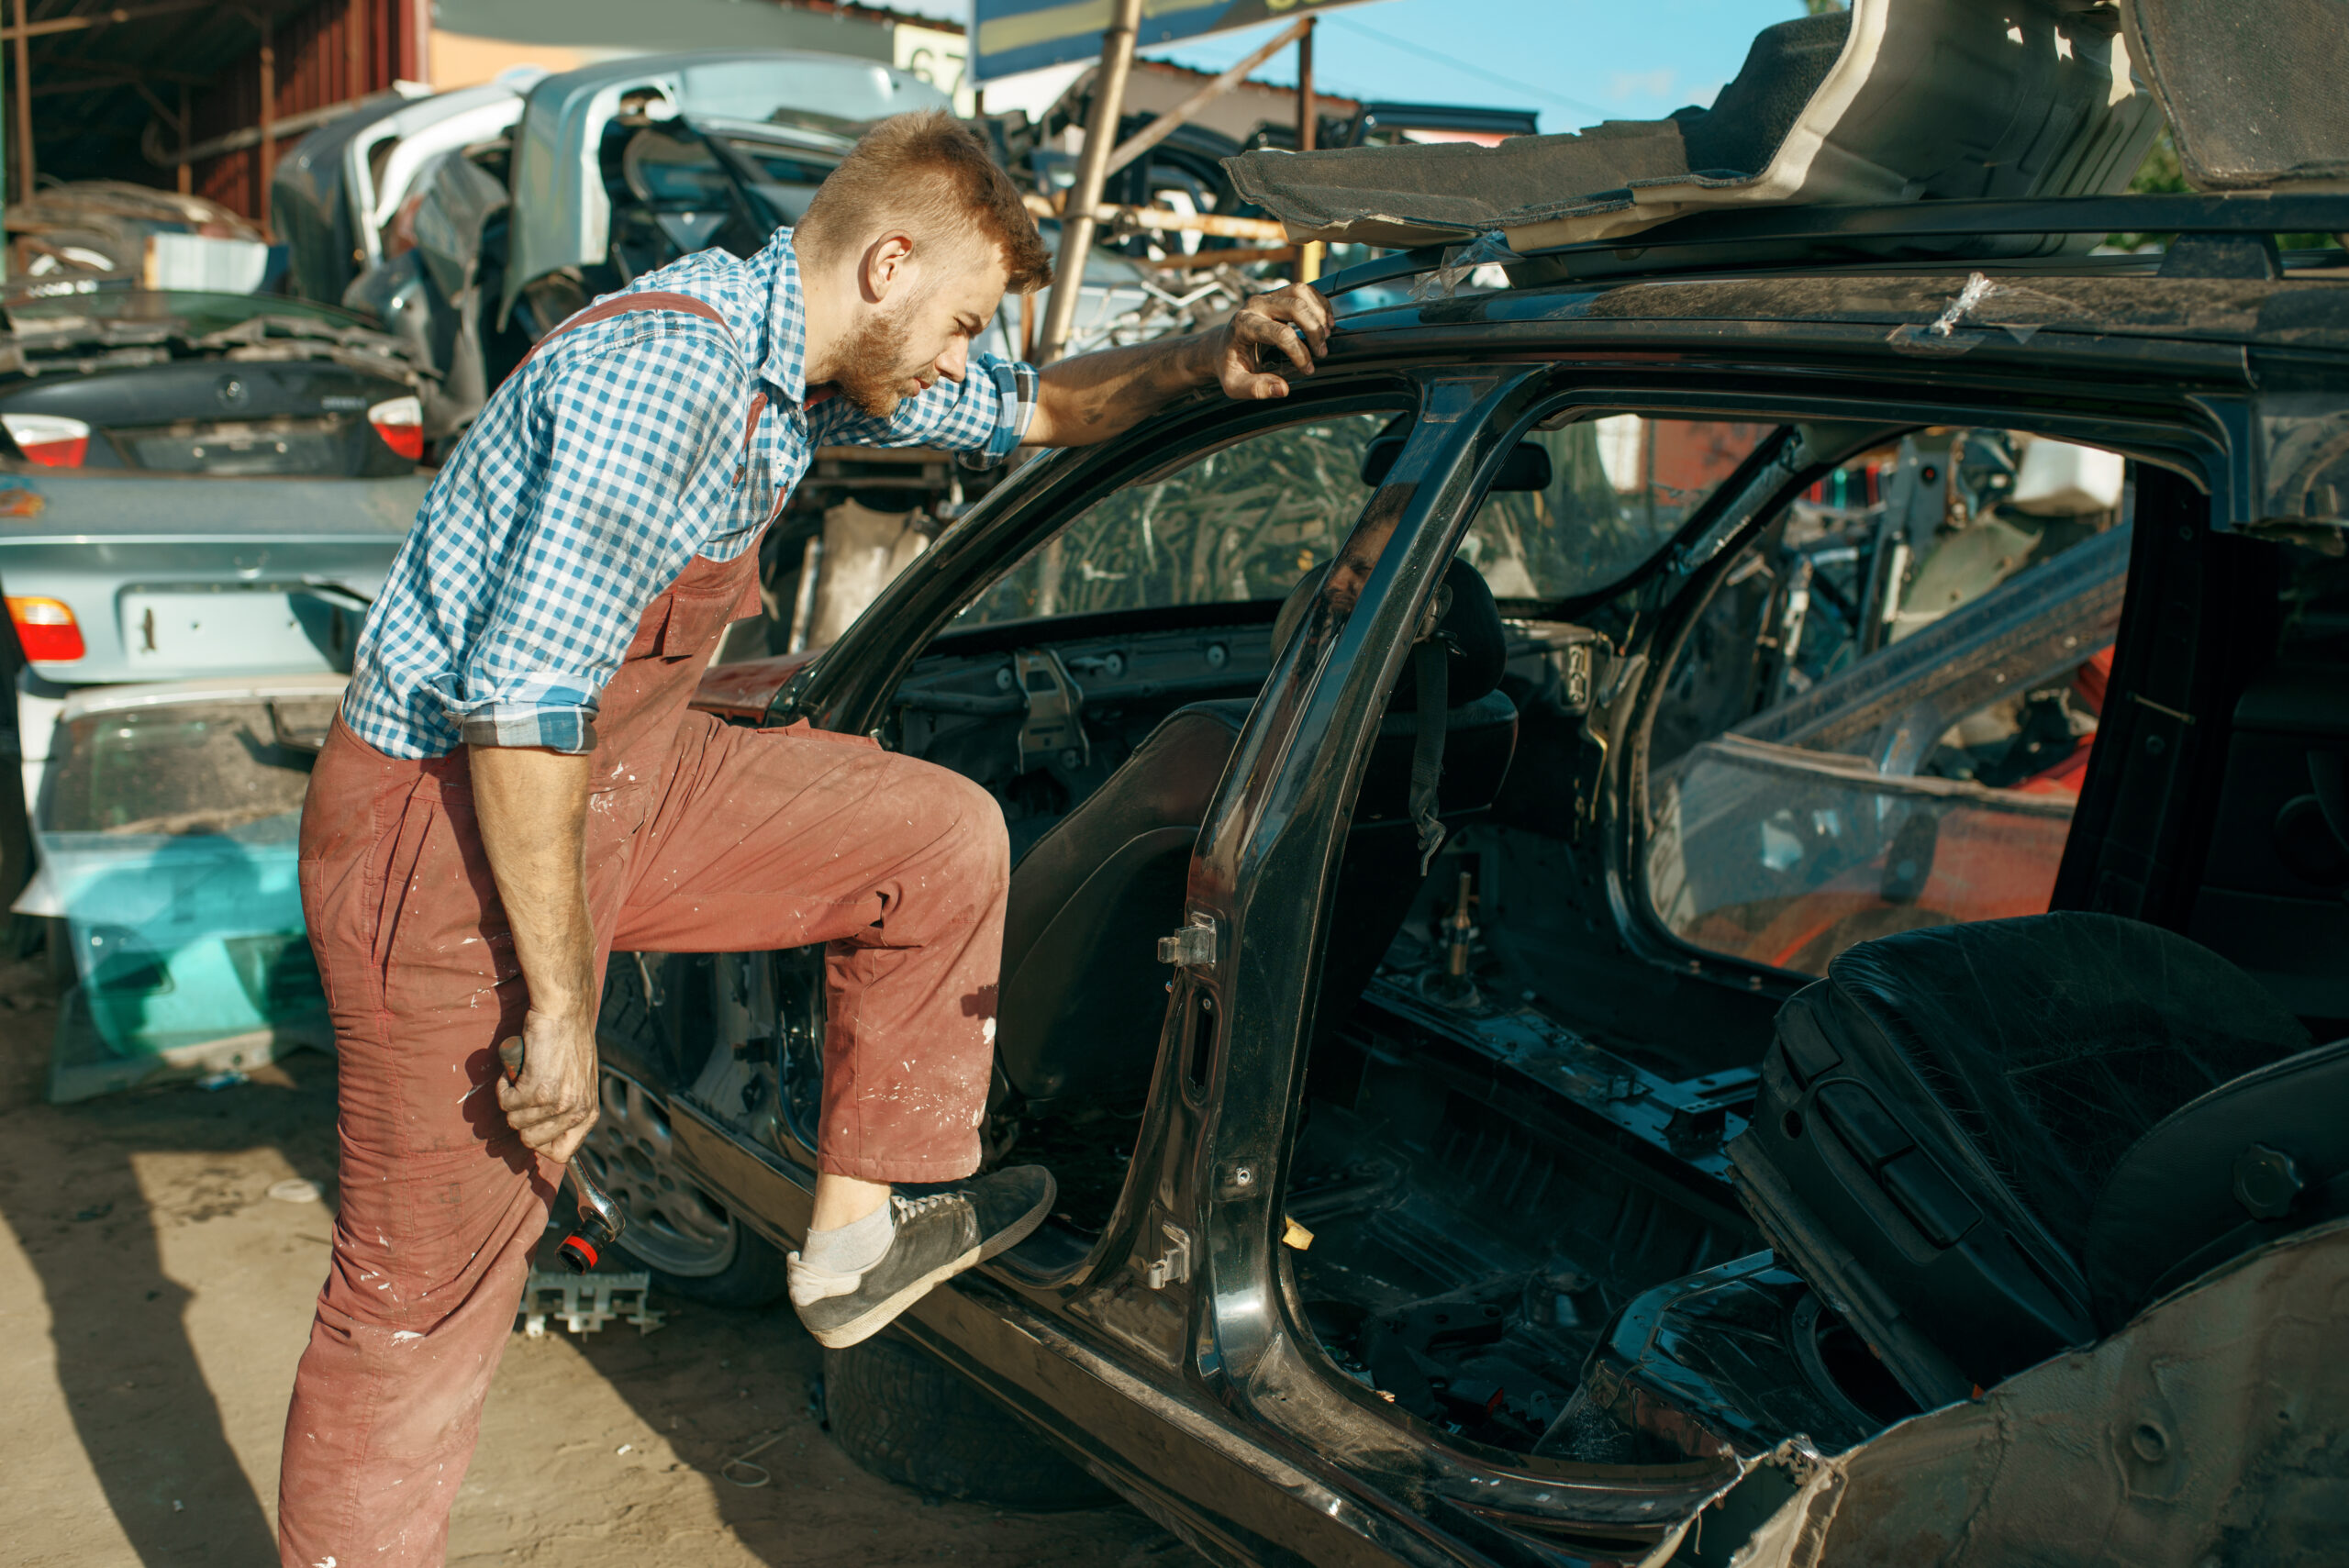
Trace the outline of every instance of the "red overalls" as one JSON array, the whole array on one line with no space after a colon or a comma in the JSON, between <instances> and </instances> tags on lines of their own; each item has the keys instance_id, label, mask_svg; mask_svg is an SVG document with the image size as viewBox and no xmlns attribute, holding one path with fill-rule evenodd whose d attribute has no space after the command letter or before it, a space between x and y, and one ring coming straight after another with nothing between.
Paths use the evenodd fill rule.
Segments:
<instances>
[{"instance_id":1,"label":"red overalls","mask_svg":"<svg viewBox=\"0 0 2349 1568\"><path fill-rule=\"evenodd\" d=\"M290 1407L281 1475L280 1550L287 1568L405 1568L442 1562L450 1507L474 1444L480 1413L562 1171L525 1150L506 1124L494 1090L496 1042L520 1031L527 991L473 815L467 750L417 762L384 756L337 722L314 769L300 833L304 910L334 1020L340 1060L340 1195L332 1260ZM974 1173L990 1066L1008 862L1005 828L994 797L963 777L850 736L730 727L686 706L726 626L757 610L755 546L728 563L697 557L642 614L635 638L599 702L584 860L599 976L610 951L760 951L829 943L820 1167L871 1181L943 1181ZM600 308L709 308L679 296L633 295Z\"/></svg>"}]
</instances>

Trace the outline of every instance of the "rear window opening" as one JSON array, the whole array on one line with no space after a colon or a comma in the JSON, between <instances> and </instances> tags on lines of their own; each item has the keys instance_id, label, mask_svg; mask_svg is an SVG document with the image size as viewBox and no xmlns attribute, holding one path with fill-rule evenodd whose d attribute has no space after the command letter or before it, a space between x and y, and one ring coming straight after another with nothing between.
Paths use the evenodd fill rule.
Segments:
<instances>
[{"instance_id":1,"label":"rear window opening","mask_svg":"<svg viewBox=\"0 0 2349 1568\"><path fill-rule=\"evenodd\" d=\"M1651 909L1675 937L1704 951L1814 976L1845 946L1905 929L2045 912L2095 742L2130 561L2132 484L2120 454L1998 428L1935 428L1857 457L1819 481L1746 546L1687 633L1664 676L1648 749L1645 884Z\"/></svg>"}]
</instances>

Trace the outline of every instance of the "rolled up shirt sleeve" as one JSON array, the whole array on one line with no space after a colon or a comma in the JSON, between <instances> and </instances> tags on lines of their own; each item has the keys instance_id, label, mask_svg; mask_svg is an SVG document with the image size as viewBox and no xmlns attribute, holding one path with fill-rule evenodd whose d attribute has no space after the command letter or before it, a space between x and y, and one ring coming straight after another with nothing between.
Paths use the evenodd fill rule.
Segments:
<instances>
[{"instance_id":1,"label":"rolled up shirt sleeve","mask_svg":"<svg viewBox=\"0 0 2349 1568\"><path fill-rule=\"evenodd\" d=\"M818 406L810 416L811 436L820 443L883 447L924 446L958 452L967 466L985 469L1003 462L1020 443L1033 420L1039 375L1032 365L984 354L972 357L961 383L941 380L917 396L904 399L889 419L875 418L838 397Z\"/></svg>"},{"instance_id":2,"label":"rolled up shirt sleeve","mask_svg":"<svg viewBox=\"0 0 2349 1568\"><path fill-rule=\"evenodd\" d=\"M514 454L518 479L496 504L511 513L491 530L500 556L471 564L495 584L483 624L442 702L464 744L587 752L596 746L595 719L602 691L626 655L642 608L678 575L693 552L694 531L681 523L727 504L730 492L728 440L740 435L746 395L734 354L715 326L661 327L573 360L548 379L529 426L531 450Z\"/></svg>"}]
</instances>

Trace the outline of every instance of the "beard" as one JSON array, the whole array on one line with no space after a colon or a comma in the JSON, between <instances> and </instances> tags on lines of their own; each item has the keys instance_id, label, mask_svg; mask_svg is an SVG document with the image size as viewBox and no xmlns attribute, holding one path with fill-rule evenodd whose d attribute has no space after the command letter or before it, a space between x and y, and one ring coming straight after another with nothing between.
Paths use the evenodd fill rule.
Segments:
<instances>
[{"instance_id":1,"label":"beard","mask_svg":"<svg viewBox=\"0 0 2349 1568\"><path fill-rule=\"evenodd\" d=\"M892 417L903 397L906 382L918 379L920 372L905 369L910 334L896 313L870 315L850 336L840 355L843 367L835 379L840 394L866 415L884 419Z\"/></svg>"}]
</instances>

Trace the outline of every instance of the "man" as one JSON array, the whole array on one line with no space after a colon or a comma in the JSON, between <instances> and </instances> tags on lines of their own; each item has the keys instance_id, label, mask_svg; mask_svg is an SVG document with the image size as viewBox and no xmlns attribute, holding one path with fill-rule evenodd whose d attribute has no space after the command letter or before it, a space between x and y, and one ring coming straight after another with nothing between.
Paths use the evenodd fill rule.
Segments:
<instances>
[{"instance_id":1,"label":"man","mask_svg":"<svg viewBox=\"0 0 2349 1568\"><path fill-rule=\"evenodd\" d=\"M830 174L801 221L747 261L707 250L651 273L557 328L497 392L433 484L363 635L342 716L315 769L301 834L302 891L340 1048L341 1195L330 1269L290 1406L281 1488L281 1551L286 1565L440 1563L450 1507L556 1184L597 1114L596 1012L608 952L829 947L826 1080L811 1234L789 1265L792 1299L819 1340L847 1345L875 1331L939 1281L1019 1240L1050 1207L1051 1177L1032 1166L976 1178L1008 868L1004 826L992 796L959 776L848 737L723 727L686 707L723 627L756 608L755 548L819 444L935 445L1000 461L1016 446L1097 442L1192 388L1217 383L1239 399L1286 395L1264 354L1304 374L1326 349L1329 312L1307 288L1260 297L1212 332L1066 361L1041 373L970 352L1008 290L1042 286L1050 263L1019 195L973 136L942 113L884 121ZM495 1047L518 1034L527 1049L518 1082L501 1081Z\"/></svg>"}]
</instances>

